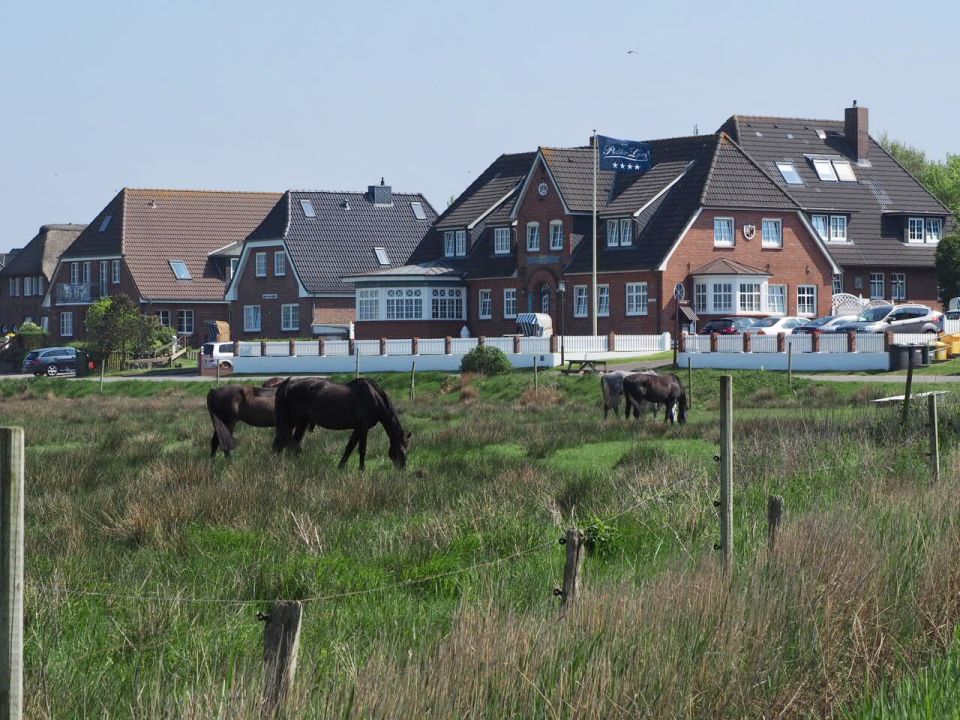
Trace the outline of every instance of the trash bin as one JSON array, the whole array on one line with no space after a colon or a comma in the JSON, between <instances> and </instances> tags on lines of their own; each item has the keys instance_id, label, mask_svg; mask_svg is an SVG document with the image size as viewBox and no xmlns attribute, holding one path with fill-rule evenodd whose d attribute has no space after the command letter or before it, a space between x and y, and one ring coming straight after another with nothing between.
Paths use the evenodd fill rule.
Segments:
<instances>
[{"instance_id":1,"label":"trash bin","mask_svg":"<svg viewBox=\"0 0 960 720\"><path fill-rule=\"evenodd\" d=\"M890 362L890 370L904 370L908 368L911 349L910 345L891 345L889 350Z\"/></svg>"},{"instance_id":2,"label":"trash bin","mask_svg":"<svg viewBox=\"0 0 960 720\"><path fill-rule=\"evenodd\" d=\"M949 356L956 356L960 355L960 333L950 333L942 336L941 339L943 342L947 343Z\"/></svg>"},{"instance_id":3,"label":"trash bin","mask_svg":"<svg viewBox=\"0 0 960 720\"><path fill-rule=\"evenodd\" d=\"M929 366L931 363L931 352L932 348L929 344L926 344L918 346L920 353L920 366ZM915 367L917 367L916 360L915 361Z\"/></svg>"},{"instance_id":4,"label":"trash bin","mask_svg":"<svg viewBox=\"0 0 960 720\"><path fill-rule=\"evenodd\" d=\"M938 342L933 344L935 359L935 361L939 362L948 360L948 346L942 342Z\"/></svg>"},{"instance_id":5,"label":"trash bin","mask_svg":"<svg viewBox=\"0 0 960 720\"><path fill-rule=\"evenodd\" d=\"M88 353L83 350L77 350L75 363L76 361L75 371L76 377L87 377L90 373L90 365Z\"/></svg>"}]
</instances>

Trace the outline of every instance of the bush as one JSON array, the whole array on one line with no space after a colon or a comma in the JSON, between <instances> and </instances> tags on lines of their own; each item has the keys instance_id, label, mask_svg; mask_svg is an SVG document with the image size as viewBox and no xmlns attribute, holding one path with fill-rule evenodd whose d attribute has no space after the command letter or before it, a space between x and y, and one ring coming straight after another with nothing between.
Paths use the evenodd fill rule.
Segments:
<instances>
[{"instance_id":1,"label":"bush","mask_svg":"<svg viewBox=\"0 0 960 720\"><path fill-rule=\"evenodd\" d=\"M471 372L489 376L506 373L512 371L512 366L505 353L497 348L485 345L476 347L463 357L461 363L461 371L466 372Z\"/></svg>"},{"instance_id":2,"label":"bush","mask_svg":"<svg viewBox=\"0 0 960 720\"><path fill-rule=\"evenodd\" d=\"M48 333L39 326L31 322L21 324L17 332L17 342L22 349L28 352L35 349L47 346L48 340Z\"/></svg>"}]
</instances>

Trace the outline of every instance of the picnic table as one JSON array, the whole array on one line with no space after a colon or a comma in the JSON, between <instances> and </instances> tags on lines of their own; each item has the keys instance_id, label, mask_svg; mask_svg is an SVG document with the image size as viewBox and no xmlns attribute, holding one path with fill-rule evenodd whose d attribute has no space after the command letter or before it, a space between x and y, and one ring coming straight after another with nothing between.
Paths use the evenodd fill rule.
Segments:
<instances>
[{"instance_id":1,"label":"picnic table","mask_svg":"<svg viewBox=\"0 0 960 720\"><path fill-rule=\"evenodd\" d=\"M576 360L572 359L567 361L567 367L561 369L561 374L571 374L598 373L602 367L603 372L607 372L607 360L601 360L582 359Z\"/></svg>"}]
</instances>

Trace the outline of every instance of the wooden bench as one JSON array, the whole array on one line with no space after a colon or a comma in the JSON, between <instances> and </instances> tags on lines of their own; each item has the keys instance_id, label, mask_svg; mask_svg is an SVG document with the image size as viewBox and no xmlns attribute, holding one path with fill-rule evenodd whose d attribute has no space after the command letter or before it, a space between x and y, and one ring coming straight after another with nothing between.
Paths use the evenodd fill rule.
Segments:
<instances>
[{"instance_id":1,"label":"wooden bench","mask_svg":"<svg viewBox=\"0 0 960 720\"><path fill-rule=\"evenodd\" d=\"M573 374L598 373L602 369L603 373L607 371L607 360L595 360L583 359L581 360L571 360L567 361L567 367L561 370L561 374Z\"/></svg>"}]
</instances>

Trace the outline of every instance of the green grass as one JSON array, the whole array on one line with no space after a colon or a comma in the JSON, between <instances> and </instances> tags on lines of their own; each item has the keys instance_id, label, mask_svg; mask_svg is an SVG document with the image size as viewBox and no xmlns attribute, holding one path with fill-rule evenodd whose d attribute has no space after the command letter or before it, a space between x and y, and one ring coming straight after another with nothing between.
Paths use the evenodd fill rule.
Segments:
<instances>
[{"instance_id":1,"label":"green grass","mask_svg":"<svg viewBox=\"0 0 960 720\"><path fill-rule=\"evenodd\" d=\"M953 627L957 607L936 599L955 596L956 492L958 405L948 399L940 415L945 487L930 489L922 412L900 429L897 415L868 404L876 388L836 386L761 372L734 372L736 420L735 582L725 585L715 571L719 371L693 373L691 422L681 428L655 420L602 419L598 377L543 375L541 394L532 393L532 372L466 380L439 373L418 374L416 401L407 399L408 375L378 375L414 436L408 473L393 471L380 428L371 433L367 473L335 469L346 435L318 430L306 437L301 457L274 457L270 432L241 425L233 458L208 460L210 427L203 398L213 383L140 382L99 383L42 379L0 383L0 423L25 426L27 439L26 698L30 717L256 716L262 627L253 618L277 599L306 598L294 716L358 716L451 717L754 717L835 712L946 648L929 627ZM565 550L555 543L572 520L604 529L608 542L584 562L585 609L559 623L552 589L562 577ZM787 511L780 560L767 559L765 513L770 493L784 495Z\"/></svg>"}]
</instances>

